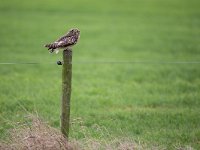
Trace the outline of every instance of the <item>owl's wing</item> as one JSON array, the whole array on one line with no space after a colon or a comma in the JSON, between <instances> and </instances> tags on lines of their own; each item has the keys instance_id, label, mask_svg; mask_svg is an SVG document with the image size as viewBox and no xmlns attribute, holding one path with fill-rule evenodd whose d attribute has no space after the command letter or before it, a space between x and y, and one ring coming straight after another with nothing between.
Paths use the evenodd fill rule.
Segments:
<instances>
[{"instance_id":1,"label":"owl's wing","mask_svg":"<svg viewBox=\"0 0 200 150\"><path fill-rule=\"evenodd\" d=\"M56 40L56 42L58 42L63 41L66 37L67 39L67 35L65 35Z\"/></svg>"},{"instance_id":2,"label":"owl's wing","mask_svg":"<svg viewBox=\"0 0 200 150\"><path fill-rule=\"evenodd\" d=\"M69 37L64 36L60 38L57 42L59 47L65 47L70 46L76 44L77 40L74 36L71 36Z\"/></svg>"},{"instance_id":3,"label":"owl's wing","mask_svg":"<svg viewBox=\"0 0 200 150\"><path fill-rule=\"evenodd\" d=\"M55 41L58 42L65 40L63 39L73 36L72 33L69 32L67 33Z\"/></svg>"}]
</instances>

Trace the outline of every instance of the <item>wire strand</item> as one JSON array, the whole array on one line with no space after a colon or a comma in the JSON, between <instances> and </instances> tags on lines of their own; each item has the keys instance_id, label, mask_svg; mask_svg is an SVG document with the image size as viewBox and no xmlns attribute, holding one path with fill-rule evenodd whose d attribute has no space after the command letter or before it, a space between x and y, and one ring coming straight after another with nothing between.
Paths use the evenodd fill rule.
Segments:
<instances>
[{"instance_id":1,"label":"wire strand","mask_svg":"<svg viewBox=\"0 0 200 150\"><path fill-rule=\"evenodd\" d=\"M107 64L105 63L112 64L129 64L127 63L134 64L200 64L200 61L76 61L78 62L73 62L73 64L77 64L75 63L80 64L82 63L85 64L83 63L88 64Z\"/></svg>"},{"instance_id":2,"label":"wire strand","mask_svg":"<svg viewBox=\"0 0 200 150\"><path fill-rule=\"evenodd\" d=\"M90 60L92 61L73 61L72 64L200 64L200 61L96 61ZM0 62L0 65L32 65L49 64L55 64L56 66L57 62Z\"/></svg>"},{"instance_id":3,"label":"wire strand","mask_svg":"<svg viewBox=\"0 0 200 150\"><path fill-rule=\"evenodd\" d=\"M57 64L54 62L55 63L51 62L0 62L0 65L35 65L39 64L37 65L42 64Z\"/></svg>"}]
</instances>

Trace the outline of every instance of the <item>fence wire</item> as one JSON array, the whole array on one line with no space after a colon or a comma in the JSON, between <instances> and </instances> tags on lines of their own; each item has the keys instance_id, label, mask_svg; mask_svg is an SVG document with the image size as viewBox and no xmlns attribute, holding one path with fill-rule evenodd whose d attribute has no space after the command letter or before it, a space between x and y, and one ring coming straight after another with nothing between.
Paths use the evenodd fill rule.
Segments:
<instances>
[{"instance_id":1,"label":"fence wire","mask_svg":"<svg viewBox=\"0 0 200 150\"><path fill-rule=\"evenodd\" d=\"M72 64L200 64L200 61L96 61L90 60L92 61L73 61ZM61 62L59 61L55 62L0 62L0 65L34 65L51 64L58 65L58 62Z\"/></svg>"}]
</instances>

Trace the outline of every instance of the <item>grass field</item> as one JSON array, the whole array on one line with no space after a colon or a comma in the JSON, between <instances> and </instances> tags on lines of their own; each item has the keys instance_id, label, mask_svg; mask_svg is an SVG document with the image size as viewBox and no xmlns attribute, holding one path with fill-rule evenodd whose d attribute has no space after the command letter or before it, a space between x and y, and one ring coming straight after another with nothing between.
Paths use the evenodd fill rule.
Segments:
<instances>
[{"instance_id":1,"label":"grass field","mask_svg":"<svg viewBox=\"0 0 200 150\"><path fill-rule=\"evenodd\" d=\"M71 103L71 120L80 119L93 138L100 139L106 139L111 135L115 137L131 137L137 142L145 143L150 147L155 146L170 149L186 148L200 149L200 64L126 63L101 63L79 63L86 61L154 61L158 62L185 61L200 61L200 1L196 0L115 0L105 0L97 1L87 0L61 1L51 0L35 1L17 0L7 1L1 0L0 11L0 62L40 62L45 63L38 65L0 65L0 137L4 138L7 129L11 127L10 122L23 120L26 113L22 107L26 108L30 112L37 111L41 117L54 127L59 128L59 124L61 89L61 67L53 64L45 64L47 62L55 62L62 59L61 53L57 55L50 55L43 45L54 40L72 27L78 27L81 31L81 38L78 44L73 48L73 62L78 62L73 64L73 87ZM82 139L85 135L81 132L79 123L75 123L70 134L70 138ZM109 134L97 134L95 125L105 128Z\"/></svg>"}]
</instances>

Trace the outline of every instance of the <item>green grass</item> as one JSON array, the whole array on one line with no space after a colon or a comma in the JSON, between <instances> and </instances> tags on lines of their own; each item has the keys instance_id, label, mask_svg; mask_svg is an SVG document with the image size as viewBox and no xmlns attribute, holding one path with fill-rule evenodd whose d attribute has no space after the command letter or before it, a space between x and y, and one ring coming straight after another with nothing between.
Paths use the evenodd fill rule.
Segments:
<instances>
[{"instance_id":1,"label":"green grass","mask_svg":"<svg viewBox=\"0 0 200 150\"><path fill-rule=\"evenodd\" d=\"M73 49L73 61L128 61L200 61L200 12L198 0L123 0L112 0L98 1L86 0L64 1L48 0L38 1L14 0L10 1L1 1L0 10L0 62L55 62L61 59L61 55L50 55L43 45L54 40L72 27L78 27L81 31L81 38L79 42ZM151 145L159 145L168 149L173 149L177 146L185 147L190 146L196 149L200 149L200 68L200 64L125 64L74 64L73 65L73 86L71 105L71 118L81 118L92 134L94 123L104 127L114 136L127 136ZM61 66L48 64L40 65L0 65L0 137L3 137L6 130L11 127L9 121L19 121L26 115L22 106L29 111L36 111L53 126L59 128L60 101L61 95ZM79 131L80 126L75 125L75 130L71 131L71 137L84 138ZM93 138L100 138L95 133Z\"/></svg>"}]
</instances>

